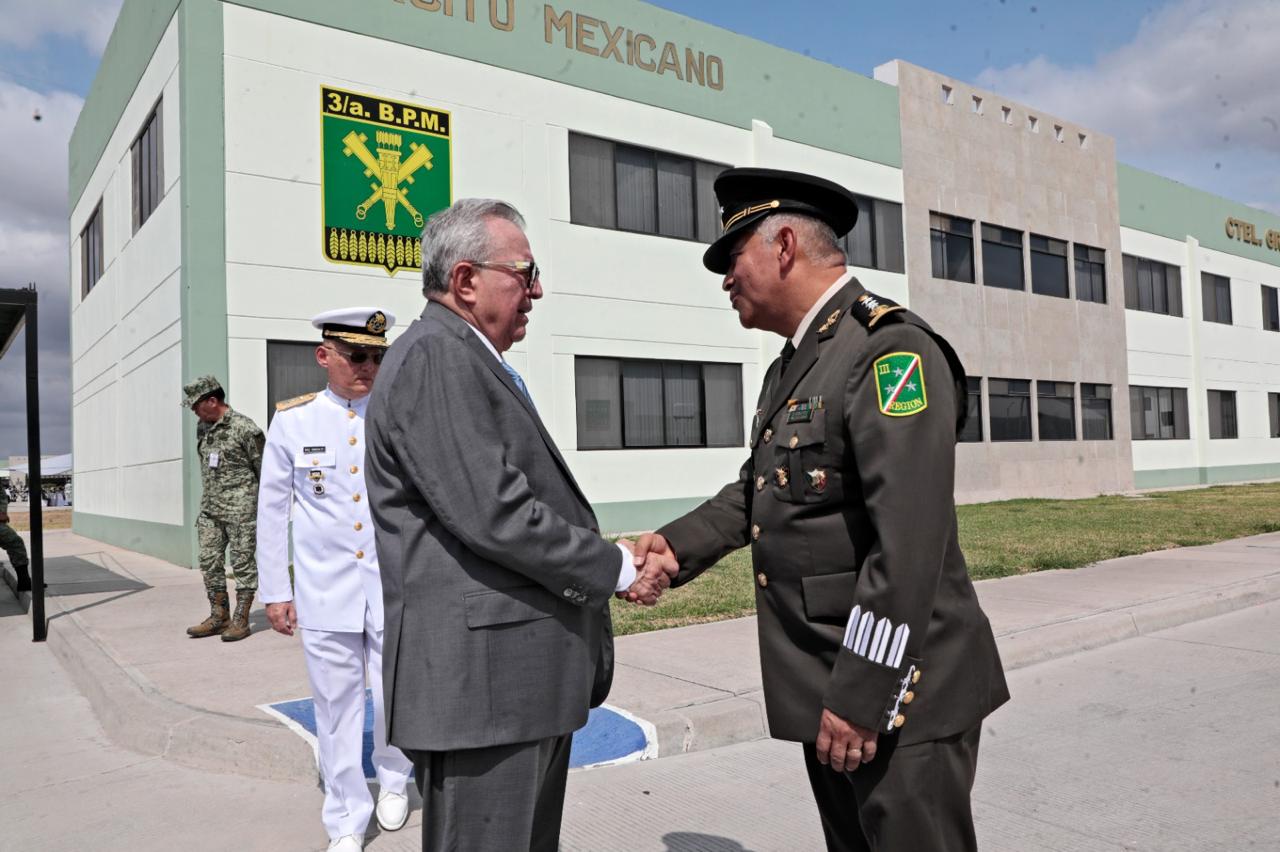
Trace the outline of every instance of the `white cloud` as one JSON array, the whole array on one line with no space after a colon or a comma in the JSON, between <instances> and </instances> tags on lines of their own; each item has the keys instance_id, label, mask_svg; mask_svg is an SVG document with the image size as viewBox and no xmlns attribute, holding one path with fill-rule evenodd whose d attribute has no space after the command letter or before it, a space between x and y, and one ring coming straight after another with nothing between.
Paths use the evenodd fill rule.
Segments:
<instances>
[{"instance_id":1,"label":"white cloud","mask_svg":"<svg viewBox=\"0 0 1280 852\"><path fill-rule=\"evenodd\" d=\"M0 29L0 42L24 49L33 47L48 35L67 37L81 41L94 55L102 55L124 0L4 0L0 0L0 19L4 24Z\"/></svg>"},{"instance_id":2,"label":"white cloud","mask_svg":"<svg viewBox=\"0 0 1280 852\"><path fill-rule=\"evenodd\" d=\"M0 158L0 226L19 225L25 228L65 229L67 214L67 144L83 103L80 97L65 92L39 93L20 85L0 79L0 127L4 128L6 155ZM41 117L38 122L33 117L37 109Z\"/></svg>"},{"instance_id":3,"label":"white cloud","mask_svg":"<svg viewBox=\"0 0 1280 852\"><path fill-rule=\"evenodd\" d=\"M1233 158L1247 159L1255 169L1261 156L1274 174L1280 161L1280 86L1276 85L1280 39L1280 4L1272 0L1182 0L1144 18L1133 41L1086 66L1066 67L1039 57L1021 65L983 70L976 82L980 86L1115 136L1121 158L1140 165L1147 155L1196 157L1211 170L1228 166ZM1261 203L1274 207L1280 202L1279 195ZM1212 173L1196 183L1215 183Z\"/></svg>"}]
</instances>

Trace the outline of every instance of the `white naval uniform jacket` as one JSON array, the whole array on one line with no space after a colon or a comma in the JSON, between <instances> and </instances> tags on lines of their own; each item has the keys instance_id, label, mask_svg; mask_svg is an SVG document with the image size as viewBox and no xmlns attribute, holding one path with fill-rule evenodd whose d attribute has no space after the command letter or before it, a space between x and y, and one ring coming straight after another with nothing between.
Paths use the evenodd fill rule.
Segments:
<instances>
[{"instance_id":1,"label":"white naval uniform jacket","mask_svg":"<svg viewBox=\"0 0 1280 852\"><path fill-rule=\"evenodd\" d=\"M294 600L300 628L338 632L363 632L366 605L377 630L383 627L383 602L374 533L365 486L365 414L368 397L348 401L327 389L308 401L278 410L269 428L263 457L257 516L257 559L259 574L259 599L266 604ZM294 588L289 587L289 524L291 507L294 574Z\"/></svg>"}]
</instances>

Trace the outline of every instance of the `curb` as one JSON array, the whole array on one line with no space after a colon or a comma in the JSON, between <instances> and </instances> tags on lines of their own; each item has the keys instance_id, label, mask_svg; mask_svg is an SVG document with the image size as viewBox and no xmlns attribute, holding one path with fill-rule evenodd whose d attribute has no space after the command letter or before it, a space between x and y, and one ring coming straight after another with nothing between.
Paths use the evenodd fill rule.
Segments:
<instances>
[{"instance_id":1,"label":"curb","mask_svg":"<svg viewBox=\"0 0 1280 852\"><path fill-rule=\"evenodd\" d=\"M103 643L94 638L75 612L62 607L56 596L47 598L48 632L46 644L90 704L104 732L113 743L146 755L163 757L190 768L270 780L314 782L318 778L315 757L307 743L267 717L260 720L226 714L186 705L161 694L146 677L117 660ZM9 566L4 566L4 579L11 589L17 584Z\"/></svg>"},{"instance_id":2,"label":"curb","mask_svg":"<svg viewBox=\"0 0 1280 852\"><path fill-rule=\"evenodd\" d=\"M1215 588L1186 593L1115 610L1101 611L995 636L1006 672L1185 624L1280 599L1280 573ZM646 718L658 731L658 757L670 756L765 738L768 734L762 691L757 690L727 698L658 713Z\"/></svg>"}]
</instances>

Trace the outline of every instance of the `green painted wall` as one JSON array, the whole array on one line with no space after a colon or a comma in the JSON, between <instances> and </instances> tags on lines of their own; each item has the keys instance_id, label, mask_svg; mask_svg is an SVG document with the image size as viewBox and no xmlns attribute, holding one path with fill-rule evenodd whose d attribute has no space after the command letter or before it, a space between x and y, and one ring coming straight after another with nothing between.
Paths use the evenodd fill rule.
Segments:
<instances>
[{"instance_id":1,"label":"green painted wall","mask_svg":"<svg viewBox=\"0 0 1280 852\"><path fill-rule=\"evenodd\" d=\"M1124 164L1117 164L1121 225L1181 241L1192 235L1204 247L1271 264L1280 266L1280 250L1268 248L1265 243L1267 230L1280 231L1280 217ZM1259 247L1227 236L1226 227L1227 218L1234 218L1255 224L1257 238L1264 242Z\"/></svg>"},{"instance_id":2,"label":"green painted wall","mask_svg":"<svg viewBox=\"0 0 1280 852\"><path fill-rule=\"evenodd\" d=\"M1209 485L1272 479L1280 479L1280 463L1265 463L1263 464L1147 470L1134 471L1135 487L1139 489L1148 489L1200 485Z\"/></svg>"},{"instance_id":3,"label":"green painted wall","mask_svg":"<svg viewBox=\"0 0 1280 852\"><path fill-rule=\"evenodd\" d=\"M179 526L96 515L77 510L72 513L72 528L75 533L86 537L157 557L181 565L190 565L190 541L193 533L190 529Z\"/></svg>"},{"instance_id":4,"label":"green painted wall","mask_svg":"<svg viewBox=\"0 0 1280 852\"><path fill-rule=\"evenodd\" d=\"M490 22L491 5L497 5L499 22L506 23L507 0L473 1L474 21L466 20L467 0L227 0L232 3L476 61L743 128L754 118L769 123L778 137L893 166L902 165L897 87L634 0L562 0L550 3L512 0L511 31L498 30ZM603 21L611 34L620 27L653 37L655 62L665 42L671 42L680 53L683 74L685 47L722 58L724 70L722 91L678 80L669 70L660 76L626 63L625 32L620 38L622 61L565 48L565 32L552 29L552 43L546 42L545 7L558 16L570 11L589 17L583 29L598 52L604 49L606 38L592 21ZM576 35L577 18L569 35Z\"/></svg>"},{"instance_id":5,"label":"green painted wall","mask_svg":"<svg viewBox=\"0 0 1280 852\"><path fill-rule=\"evenodd\" d=\"M704 502L706 498L675 498L660 500L602 503L593 505L601 531L606 534L614 534L655 529L681 516Z\"/></svg>"}]
</instances>

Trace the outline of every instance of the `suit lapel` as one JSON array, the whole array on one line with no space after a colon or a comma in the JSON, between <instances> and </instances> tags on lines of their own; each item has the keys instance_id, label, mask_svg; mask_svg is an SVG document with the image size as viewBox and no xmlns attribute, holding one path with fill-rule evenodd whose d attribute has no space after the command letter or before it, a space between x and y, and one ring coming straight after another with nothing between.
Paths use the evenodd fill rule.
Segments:
<instances>
[{"instance_id":1,"label":"suit lapel","mask_svg":"<svg viewBox=\"0 0 1280 852\"><path fill-rule=\"evenodd\" d=\"M545 445L561 469L570 485L584 505L590 509L590 503L580 488L570 469L547 430L531 401L516 385L511 377L466 321L447 308L434 302L429 302L423 314L424 319L429 315L434 315L440 322L451 330L474 352L481 362L507 389L532 420Z\"/></svg>"},{"instance_id":2,"label":"suit lapel","mask_svg":"<svg viewBox=\"0 0 1280 852\"><path fill-rule=\"evenodd\" d=\"M819 359L822 345L833 336L841 316L858 296L865 292L856 279L852 279L820 309L807 330L787 369L776 382L769 399L764 402L763 409L757 428L771 421L773 417L786 403L794 389ZM753 437L753 443L758 434Z\"/></svg>"}]
</instances>

